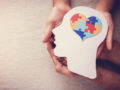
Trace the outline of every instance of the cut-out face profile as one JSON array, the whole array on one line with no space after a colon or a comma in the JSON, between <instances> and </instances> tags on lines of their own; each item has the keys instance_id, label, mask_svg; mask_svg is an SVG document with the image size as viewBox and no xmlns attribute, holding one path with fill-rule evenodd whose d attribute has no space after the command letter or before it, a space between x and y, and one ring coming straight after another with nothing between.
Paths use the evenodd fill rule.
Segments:
<instances>
[{"instance_id":1,"label":"cut-out face profile","mask_svg":"<svg viewBox=\"0 0 120 90\"><path fill-rule=\"evenodd\" d=\"M67 57L68 60L67 61L68 69L73 72L81 75L92 79L95 78L96 78L96 55L98 46L102 43L106 36L108 28L108 26L104 16L99 12L91 8L80 6L82 7L78 7L74 8L71 10L64 16L62 24L54 29L53 32L55 36L55 41L56 47L54 50L55 55L61 57Z\"/></svg>"}]
</instances>

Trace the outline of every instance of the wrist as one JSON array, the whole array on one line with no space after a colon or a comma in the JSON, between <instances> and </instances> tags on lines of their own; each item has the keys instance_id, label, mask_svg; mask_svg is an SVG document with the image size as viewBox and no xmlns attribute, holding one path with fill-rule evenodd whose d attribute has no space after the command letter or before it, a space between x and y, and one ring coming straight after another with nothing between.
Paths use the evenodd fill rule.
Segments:
<instances>
[{"instance_id":1,"label":"wrist","mask_svg":"<svg viewBox=\"0 0 120 90\"><path fill-rule=\"evenodd\" d=\"M96 6L96 8L98 11L105 12L110 12L114 4L114 0L99 0Z\"/></svg>"}]
</instances>

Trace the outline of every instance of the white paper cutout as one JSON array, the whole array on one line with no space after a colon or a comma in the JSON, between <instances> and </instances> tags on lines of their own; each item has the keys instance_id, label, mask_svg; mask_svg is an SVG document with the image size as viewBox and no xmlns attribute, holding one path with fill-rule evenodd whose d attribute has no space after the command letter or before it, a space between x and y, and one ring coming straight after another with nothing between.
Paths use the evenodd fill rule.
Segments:
<instances>
[{"instance_id":1,"label":"white paper cutout","mask_svg":"<svg viewBox=\"0 0 120 90\"><path fill-rule=\"evenodd\" d=\"M61 57L67 57L67 61L68 69L73 72L78 74L92 79L96 78L96 54L98 46L102 43L106 36L108 28L107 22L104 16L99 12L91 8L86 7L82 6L71 9L67 14L66 13L63 19L62 24L54 29L53 32L55 36L55 42L56 46L54 50L55 55ZM82 40L82 38L74 32L72 26L71 28L71 23L70 21L72 16L76 14L81 14L85 16L87 18L94 16L101 20L102 24L102 27L100 31L95 35L91 37L85 38L87 39Z\"/></svg>"}]
</instances>

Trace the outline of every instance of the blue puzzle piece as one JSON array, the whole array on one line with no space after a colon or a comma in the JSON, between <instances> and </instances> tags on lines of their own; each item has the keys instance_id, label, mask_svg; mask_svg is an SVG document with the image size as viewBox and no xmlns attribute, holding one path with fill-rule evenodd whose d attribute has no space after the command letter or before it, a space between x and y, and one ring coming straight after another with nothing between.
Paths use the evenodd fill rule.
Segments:
<instances>
[{"instance_id":1,"label":"blue puzzle piece","mask_svg":"<svg viewBox=\"0 0 120 90\"><path fill-rule=\"evenodd\" d=\"M98 21L95 16L90 17L88 19L90 20L85 23L90 24L90 21L94 26L97 21L98 23Z\"/></svg>"},{"instance_id":2,"label":"blue puzzle piece","mask_svg":"<svg viewBox=\"0 0 120 90\"><path fill-rule=\"evenodd\" d=\"M78 30L74 30L81 38L83 40L85 36L86 38L86 36L83 31L79 30L78 32Z\"/></svg>"},{"instance_id":3,"label":"blue puzzle piece","mask_svg":"<svg viewBox=\"0 0 120 90\"><path fill-rule=\"evenodd\" d=\"M98 18L96 18L98 22L95 23L95 25L100 24L98 25L102 26L102 23L100 19Z\"/></svg>"}]
</instances>

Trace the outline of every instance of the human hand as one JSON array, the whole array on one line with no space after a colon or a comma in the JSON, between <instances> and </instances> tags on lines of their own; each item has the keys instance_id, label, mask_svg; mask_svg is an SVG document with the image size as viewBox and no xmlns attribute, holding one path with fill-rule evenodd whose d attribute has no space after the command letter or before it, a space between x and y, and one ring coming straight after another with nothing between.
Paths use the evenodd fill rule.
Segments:
<instances>
[{"instance_id":1,"label":"human hand","mask_svg":"<svg viewBox=\"0 0 120 90\"><path fill-rule=\"evenodd\" d=\"M102 50L104 45L106 44L107 49L110 50L112 49L112 45L113 37L114 26L112 18L112 15L110 13L106 11L107 12L101 12L105 17L107 21L108 25L108 32L106 38L100 46L99 46L97 54L97 56L98 58Z\"/></svg>"},{"instance_id":2,"label":"human hand","mask_svg":"<svg viewBox=\"0 0 120 90\"><path fill-rule=\"evenodd\" d=\"M43 40L44 44L45 43L51 39L53 39L51 40L54 41L52 36L52 38L51 38L52 32L52 31L56 26L60 25L64 16L71 8L67 6L61 6L59 7L53 7L51 11L46 24L45 33Z\"/></svg>"},{"instance_id":3,"label":"human hand","mask_svg":"<svg viewBox=\"0 0 120 90\"><path fill-rule=\"evenodd\" d=\"M99 46L98 50L97 57L99 57L105 43L108 50L110 50L112 49L112 40L113 36L114 26L112 18L112 14L111 16L110 11L111 10L114 4L114 0L98 0L98 2L96 6L96 10L97 10L102 13L105 17L107 21L108 25L108 32L106 38L103 43Z\"/></svg>"},{"instance_id":4,"label":"human hand","mask_svg":"<svg viewBox=\"0 0 120 90\"><path fill-rule=\"evenodd\" d=\"M75 76L77 75L73 73L68 70L67 65L67 58L63 57L59 57L55 56L54 52L53 51L54 47L55 49L54 40L54 36L52 32L53 29L59 25L60 25L65 14L66 13L71 9L71 8L67 6L64 6L60 7L53 7L53 8L48 18L46 26L45 33L43 40L44 43L47 43L47 48L49 53L52 58L55 65L55 68L57 72L61 73L70 77Z\"/></svg>"},{"instance_id":5,"label":"human hand","mask_svg":"<svg viewBox=\"0 0 120 90\"><path fill-rule=\"evenodd\" d=\"M67 62L67 59L58 57L54 55L53 48L54 50L54 44L53 46L54 42L53 44L54 40L54 35L52 33L52 29L60 24L62 20L65 13L70 10L70 8L64 11L64 9L60 14L61 8L58 13L58 11L55 11L59 9L59 8L56 7L55 9L54 7L48 19L47 24L46 34L43 40L44 42L48 42L47 43L48 50L54 62L56 67L56 71L62 73L68 76L72 76L72 73L68 70L67 65L62 62ZM111 29L113 28L109 28L114 24L110 24L112 23L112 19L110 15L111 15L110 13L106 12L102 12L108 22L109 27L108 34L106 40L106 44L109 50L112 48L112 33L114 33L110 31L112 31ZM105 40L100 46L98 49L97 56L99 55L102 50L103 47L105 43ZM60 16L56 18L53 18L57 16ZM69 74L67 74L65 73L69 72ZM67 72L65 72L66 70ZM45 40L47 41L44 41ZM60 66L57 66L58 65ZM64 70L64 73L63 72Z\"/></svg>"}]
</instances>

